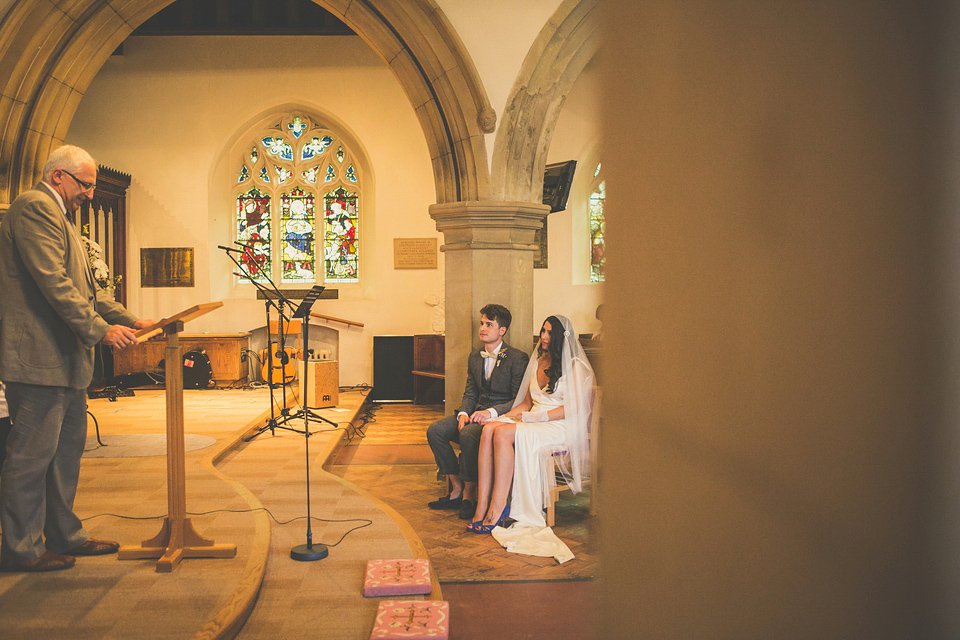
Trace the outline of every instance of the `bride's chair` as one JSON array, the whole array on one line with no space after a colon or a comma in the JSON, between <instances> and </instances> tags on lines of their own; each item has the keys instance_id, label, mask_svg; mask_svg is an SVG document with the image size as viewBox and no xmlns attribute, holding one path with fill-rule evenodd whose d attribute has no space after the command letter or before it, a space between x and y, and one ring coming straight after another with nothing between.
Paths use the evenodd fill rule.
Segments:
<instances>
[{"instance_id":1,"label":"bride's chair","mask_svg":"<svg viewBox=\"0 0 960 640\"><path fill-rule=\"evenodd\" d=\"M597 494L597 480L599 469L598 452L600 413L602 390L598 387L593 387L592 412L589 421L589 441L590 475L584 482L590 482L590 516L596 516ZM548 473L554 473L556 480L555 485L551 491L547 505L546 522L548 527L553 527L555 523L555 507L560 495L560 492L570 490L567 479L561 471L564 465L560 463L560 459L569 454L565 449L553 449L546 452L548 458L547 465Z\"/></svg>"}]
</instances>

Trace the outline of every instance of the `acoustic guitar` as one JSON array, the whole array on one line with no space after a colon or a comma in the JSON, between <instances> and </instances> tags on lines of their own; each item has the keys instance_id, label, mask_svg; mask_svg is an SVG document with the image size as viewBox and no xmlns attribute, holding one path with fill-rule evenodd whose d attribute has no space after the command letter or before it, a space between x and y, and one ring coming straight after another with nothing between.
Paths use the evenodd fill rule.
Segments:
<instances>
[{"instance_id":1,"label":"acoustic guitar","mask_svg":"<svg viewBox=\"0 0 960 640\"><path fill-rule=\"evenodd\" d=\"M287 384L296 379L298 350L290 347L282 349L271 343L269 348L273 350L273 367L270 371L270 361L268 349L261 350L260 357L262 364L261 377L269 384Z\"/></svg>"}]
</instances>

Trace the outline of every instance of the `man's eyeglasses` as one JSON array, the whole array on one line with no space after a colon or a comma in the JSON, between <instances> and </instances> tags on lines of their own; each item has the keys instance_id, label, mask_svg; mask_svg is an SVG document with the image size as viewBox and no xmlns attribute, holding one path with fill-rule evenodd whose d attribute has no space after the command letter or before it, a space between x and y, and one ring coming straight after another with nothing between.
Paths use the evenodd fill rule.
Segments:
<instances>
[{"instance_id":1,"label":"man's eyeglasses","mask_svg":"<svg viewBox=\"0 0 960 640\"><path fill-rule=\"evenodd\" d=\"M74 175L70 172L63 169L59 169L64 173L68 175L85 191L92 191L95 189L96 183L92 183L81 180Z\"/></svg>"}]
</instances>

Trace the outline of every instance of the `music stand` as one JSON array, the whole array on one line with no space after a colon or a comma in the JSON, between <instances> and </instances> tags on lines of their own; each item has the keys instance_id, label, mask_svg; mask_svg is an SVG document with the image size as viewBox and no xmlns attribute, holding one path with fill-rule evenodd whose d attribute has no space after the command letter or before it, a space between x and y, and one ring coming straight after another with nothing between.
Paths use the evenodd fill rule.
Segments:
<instances>
[{"instance_id":1,"label":"music stand","mask_svg":"<svg viewBox=\"0 0 960 640\"><path fill-rule=\"evenodd\" d=\"M306 355L309 345L309 320L312 306L320 296L326 287L315 284L305 296L291 318L295 320L299 319L301 323L301 342L303 355ZM281 423L301 417L305 418L304 430L307 430L307 418L324 422L335 428L338 427L336 423L314 412L308 407L307 400L309 394L307 366L309 361L304 357L302 361L304 370L301 380L303 387L303 396L300 400L301 409L290 415L281 417Z\"/></svg>"},{"instance_id":2,"label":"music stand","mask_svg":"<svg viewBox=\"0 0 960 640\"><path fill-rule=\"evenodd\" d=\"M326 545L320 544L314 545L312 539L310 483L309 426L309 421L311 417L322 420L335 427L335 423L311 412L307 406L308 372L307 362L305 358L302 379L304 387L304 397L300 399L303 407L301 411L304 422L306 471L306 493L307 517L306 544L294 547L290 553L292 559L300 561L313 561L321 559L329 555ZM292 317L301 320L302 347L306 353L308 342L310 308L324 290L324 286L314 285L303 299Z\"/></svg>"},{"instance_id":3,"label":"music stand","mask_svg":"<svg viewBox=\"0 0 960 640\"><path fill-rule=\"evenodd\" d=\"M270 339L270 309L275 307L278 317L278 330L281 353L285 355L284 344L286 318L283 306L289 302L263 270L255 259L250 260L263 279L270 284L270 289L255 278L244 265L242 261L237 259L233 254L252 255L251 246L236 242L240 249L218 245L226 254L239 270L235 275L245 278L264 294L267 338L267 385L270 392L270 416L267 422L253 434L245 438L247 443L268 430L273 436L278 428L300 433L298 429L282 426L288 415L285 392L281 392L283 407L279 421L275 414L274 391L276 386L285 389L285 377L281 371L281 381L279 385L275 385L273 381L274 368L273 363L273 351ZM275 303L271 296L277 298Z\"/></svg>"}]
</instances>

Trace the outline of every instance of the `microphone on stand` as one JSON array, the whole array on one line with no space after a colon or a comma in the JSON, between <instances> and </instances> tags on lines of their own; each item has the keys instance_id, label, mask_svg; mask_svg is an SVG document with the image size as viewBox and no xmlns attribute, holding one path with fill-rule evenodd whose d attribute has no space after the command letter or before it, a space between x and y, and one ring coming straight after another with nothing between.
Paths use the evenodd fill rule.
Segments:
<instances>
[{"instance_id":1,"label":"microphone on stand","mask_svg":"<svg viewBox=\"0 0 960 640\"><path fill-rule=\"evenodd\" d=\"M235 244L243 248L242 250L236 249L232 250L238 252L246 256L251 260L256 260L254 249L254 244L249 244L243 243L239 241L235 241Z\"/></svg>"},{"instance_id":2,"label":"microphone on stand","mask_svg":"<svg viewBox=\"0 0 960 640\"><path fill-rule=\"evenodd\" d=\"M218 245L217 248L225 251L228 252L242 253L242 251L238 249L221 245Z\"/></svg>"}]
</instances>

